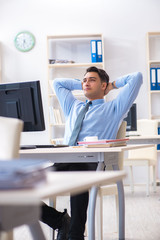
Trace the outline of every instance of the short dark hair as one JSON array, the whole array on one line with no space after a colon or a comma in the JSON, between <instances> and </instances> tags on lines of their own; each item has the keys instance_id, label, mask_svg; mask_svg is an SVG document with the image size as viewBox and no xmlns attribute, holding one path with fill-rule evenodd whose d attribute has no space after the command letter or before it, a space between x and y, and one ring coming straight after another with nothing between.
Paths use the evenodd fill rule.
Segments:
<instances>
[{"instance_id":1,"label":"short dark hair","mask_svg":"<svg viewBox=\"0 0 160 240\"><path fill-rule=\"evenodd\" d=\"M109 77L105 70L97 68L98 67L92 66L88 68L87 67L85 75L89 72L96 72L99 76L102 82L106 82L108 86L109 81Z\"/></svg>"}]
</instances>

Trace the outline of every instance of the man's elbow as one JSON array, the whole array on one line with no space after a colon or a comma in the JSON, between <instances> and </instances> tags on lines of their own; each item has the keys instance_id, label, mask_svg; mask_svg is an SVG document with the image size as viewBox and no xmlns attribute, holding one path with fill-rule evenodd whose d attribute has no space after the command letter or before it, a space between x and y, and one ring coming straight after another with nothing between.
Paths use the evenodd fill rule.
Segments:
<instances>
[{"instance_id":1,"label":"man's elbow","mask_svg":"<svg viewBox=\"0 0 160 240\"><path fill-rule=\"evenodd\" d=\"M143 76L141 72L137 72L136 75L138 81L141 85L143 82Z\"/></svg>"},{"instance_id":2,"label":"man's elbow","mask_svg":"<svg viewBox=\"0 0 160 240\"><path fill-rule=\"evenodd\" d=\"M59 85L60 78L59 80L59 78L55 78L53 81L53 85L54 89L57 85Z\"/></svg>"}]
</instances>

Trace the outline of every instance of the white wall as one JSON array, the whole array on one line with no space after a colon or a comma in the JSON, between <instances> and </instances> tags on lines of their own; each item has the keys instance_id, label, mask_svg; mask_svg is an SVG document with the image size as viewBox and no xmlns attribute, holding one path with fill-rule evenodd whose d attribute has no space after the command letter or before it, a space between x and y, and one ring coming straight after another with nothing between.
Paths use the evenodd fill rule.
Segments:
<instances>
[{"instance_id":1,"label":"white wall","mask_svg":"<svg viewBox=\"0 0 160 240\"><path fill-rule=\"evenodd\" d=\"M102 33L104 37L105 47L105 69L109 74L112 81L121 75L136 71L142 71L144 78L144 83L137 98L138 108L138 118L148 118L148 112L147 80L146 49L146 33L149 31L160 31L160 1L156 0L76 0L0 0L0 41L2 44L2 81L5 82L34 80L41 79L43 101L47 126L48 119L47 106L47 63L46 40L46 35L63 34L98 33ZM36 38L36 44L33 50L27 53L22 53L16 50L14 46L14 36L22 30L27 30L32 32ZM22 140L23 144L48 143L48 130L38 133L23 133Z\"/></svg>"}]
</instances>

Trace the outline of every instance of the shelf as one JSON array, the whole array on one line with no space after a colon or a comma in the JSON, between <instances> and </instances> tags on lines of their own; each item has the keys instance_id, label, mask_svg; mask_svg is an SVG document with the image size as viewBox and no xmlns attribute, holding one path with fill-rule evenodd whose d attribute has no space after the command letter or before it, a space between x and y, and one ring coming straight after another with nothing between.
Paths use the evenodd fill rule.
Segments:
<instances>
[{"instance_id":1,"label":"shelf","mask_svg":"<svg viewBox=\"0 0 160 240\"><path fill-rule=\"evenodd\" d=\"M78 67L86 67L93 66L102 67L103 66L103 62L99 62L95 63L75 63L61 64L48 64L49 68L63 68Z\"/></svg>"},{"instance_id":2,"label":"shelf","mask_svg":"<svg viewBox=\"0 0 160 240\"><path fill-rule=\"evenodd\" d=\"M150 92L151 94L160 93L160 90L151 90Z\"/></svg>"},{"instance_id":3,"label":"shelf","mask_svg":"<svg viewBox=\"0 0 160 240\"><path fill-rule=\"evenodd\" d=\"M49 102L48 106L49 120L48 127L49 125L49 138L51 142L57 143L62 142L65 130L64 116L62 111L61 111L59 102L56 95L54 91L53 83L54 79L59 78L70 78L83 80L85 71L89 67L94 66L98 68L104 69L104 51L103 38L102 34L80 34L78 35L53 35L47 36L47 57L48 79L48 98ZM101 40L102 44L102 52L103 62L98 62L92 63L91 46L91 40ZM82 101L86 101L86 97L84 95L83 90L75 90L71 92L76 98ZM51 64L51 60L58 59L64 60L73 61L73 63L69 62L70 63L58 63ZM55 113L54 108L56 110L60 109L60 114L62 118L62 121L57 121L58 118Z\"/></svg>"},{"instance_id":4,"label":"shelf","mask_svg":"<svg viewBox=\"0 0 160 240\"><path fill-rule=\"evenodd\" d=\"M155 63L159 63L160 65L160 60L149 60L149 62L148 60L149 64Z\"/></svg>"},{"instance_id":5,"label":"shelf","mask_svg":"<svg viewBox=\"0 0 160 240\"><path fill-rule=\"evenodd\" d=\"M160 32L148 32L147 35L147 62L148 80L148 93L149 100L148 104L149 116L150 119L154 119L159 121L160 117L160 111L158 107L157 108L160 98L160 90L151 90L151 75L150 68L152 67L156 69L160 67ZM157 72L157 70L155 70L155 80L158 75ZM152 74L153 75L154 71ZM157 82L156 85L157 86ZM157 88L159 87L155 87Z\"/></svg>"},{"instance_id":6,"label":"shelf","mask_svg":"<svg viewBox=\"0 0 160 240\"><path fill-rule=\"evenodd\" d=\"M81 34L77 35L71 35L53 36L49 36L47 37L48 45L49 52L48 57L48 68L53 68L51 69L57 68L61 68L80 67L86 67L94 65L103 68L104 64L104 62L92 63L91 60L91 45L90 41L94 39L97 40L101 40L102 42L102 34ZM51 59L59 59L63 60L74 61L74 63L60 63L52 64L49 60L53 60ZM102 56L104 55L103 48L103 41L102 44Z\"/></svg>"},{"instance_id":7,"label":"shelf","mask_svg":"<svg viewBox=\"0 0 160 240\"><path fill-rule=\"evenodd\" d=\"M72 39L87 38L101 38L102 36L102 34L80 34L76 35L53 35L55 36L51 35L53 36L48 36L47 38L48 40L59 39L70 39L74 38Z\"/></svg>"},{"instance_id":8,"label":"shelf","mask_svg":"<svg viewBox=\"0 0 160 240\"><path fill-rule=\"evenodd\" d=\"M148 36L160 36L160 32L148 32Z\"/></svg>"},{"instance_id":9,"label":"shelf","mask_svg":"<svg viewBox=\"0 0 160 240\"><path fill-rule=\"evenodd\" d=\"M154 117L152 114L151 119L156 120L158 120L160 123L160 116L156 115L158 116L154 115Z\"/></svg>"},{"instance_id":10,"label":"shelf","mask_svg":"<svg viewBox=\"0 0 160 240\"><path fill-rule=\"evenodd\" d=\"M56 94L49 94L49 97L56 97Z\"/></svg>"},{"instance_id":11,"label":"shelf","mask_svg":"<svg viewBox=\"0 0 160 240\"><path fill-rule=\"evenodd\" d=\"M55 138L50 140L52 144L62 144L63 142L63 138Z\"/></svg>"}]
</instances>

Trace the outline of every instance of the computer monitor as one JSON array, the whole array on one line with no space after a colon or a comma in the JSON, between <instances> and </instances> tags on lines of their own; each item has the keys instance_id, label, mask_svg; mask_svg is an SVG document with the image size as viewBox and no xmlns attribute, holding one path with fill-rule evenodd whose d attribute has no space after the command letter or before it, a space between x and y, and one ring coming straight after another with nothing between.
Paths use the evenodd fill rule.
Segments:
<instances>
[{"instance_id":1,"label":"computer monitor","mask_svg":"<svg viewBox=\"0 0 160 240\"><path fill-rule=\"evenodd\" d=\"M20 119L24 121L24 127L23 132L30 131L41 131L45 130L45 126L44 119L42 102L40 86L40 81L38 80L36 81L19 82L13 83L8 83L0 84L0 116L16 118Z\"/></svg>"},{"instance_id":2,"label":"computer monitor","mask_svg":"<svg viewBox=\"0 0 160 240\"><path fill-rule=\"evenodd\" d=\"M126 132L127 131L137 131L137 115L136 104L134 103L131 107L126 118L123 120L127 122Z\"/></svg>"}]
</instances>

